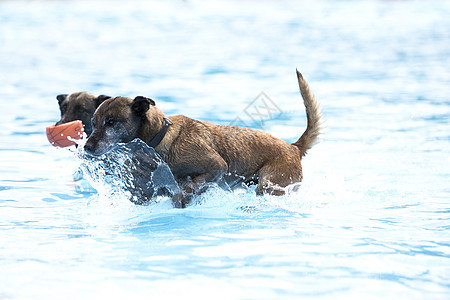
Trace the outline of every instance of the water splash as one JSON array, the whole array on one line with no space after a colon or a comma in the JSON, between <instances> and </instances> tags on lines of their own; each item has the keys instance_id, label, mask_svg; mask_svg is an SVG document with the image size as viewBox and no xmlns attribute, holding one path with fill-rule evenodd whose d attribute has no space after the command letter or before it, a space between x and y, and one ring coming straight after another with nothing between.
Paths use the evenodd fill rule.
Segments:
<instances>
[{"instance_id":1,"label":"water splash","mask_svg":"<svg viewBox=\"0 0 450 300\"><path fill-rule=\"evenodd\" d=\"M136 139L129 143L116 145L113 149L100 156L89 155L83 149L85 139L77 140L78 148L74 153L81 161L80 170L74 174L78 179L82 176L88 181L91 186L97 190L98 194L90 199L89 206L93 203L103 203L114 206L122 206L123 202L145 205L158 203L164 199L172 198L175 194L179 193L180 189L169 167L155 151L141 140ZM190 200L190 206L199 206L206 208L219 207L225 211L235 210L252 213L268 207L293 206L298 210L299 197L303 199L299 182L284 188L286 195L281 197L267 195L261 196L256 195L254 186L248 187L244 185L240 188L231 189L224 183L209 183L203 187L204 192ZM304 207L305 201L300 201Z\"/></svg>"},{"instance_id":2,"label":"water splash","mask_svg":"<svg viewBox=\"0 0 450 300\"><path fill-rule=\"evenodd\" d=\"M78 147L77 156L81 161L81 168L85 177L89 182L97 191L101 199L112 199L123 198L127 199L136 204L145 205L158 202L161 197L172 197L180 191L180 190L169 167L155 151L140 139L136 139L129 143L119 143L106 153L100 156L94 156L86 153L82 147Z\"/></svg>"},{"instance_id":3,"label":"water splash","mask_svg":"<svg viewBox=\"0 0 450 300\"><path fill-rule=\"evenodd\" d=\"M88 205L92 206L111 207L134 211L133 204L146 205L152 204L152 210L157 209L154 204L166 201L181 191L169 167L155 151L141 140L136 139L129 143L116 145L113 149L100 156L89 155L83 149L86 142L86 134L79 140L74 140L77 144L77 149L73 152L81 162L80 168L74 175L74 180L86 179L88 184L94 188L99 193L90 198ZM231 189L225 182L209 183L202 187L203 192L190 199L189 205L193 210L196 205L200 209L213 210L217 208L224 214L233 214L237 212L256 214L273 210L284 210L294 212L307 212L317 206L321 207L322 202L327 203L331 192L337 203L351 197L347 194L344 182L336 179L341 177L336 174L327 179L320 176L316 182L310 182L310 178L301 183L295 183L281 189L285 191L284 196L259 195L255 194L255 186L243 186ZM168 208L166 203L161 206L163 210ZM324 188L323 182L327 182L326 186L330 188Z\"/></svg>"}]
</instances>

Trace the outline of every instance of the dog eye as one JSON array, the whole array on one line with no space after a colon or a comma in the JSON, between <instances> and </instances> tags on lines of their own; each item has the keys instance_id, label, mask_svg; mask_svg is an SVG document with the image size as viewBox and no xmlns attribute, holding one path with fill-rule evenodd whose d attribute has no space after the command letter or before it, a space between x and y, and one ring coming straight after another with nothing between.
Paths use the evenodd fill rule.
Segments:
<instances>
[{"instance_id":1,"label":"dog eye","mask_svg":"<svg viewBox=\"0 0 450 300\"><path fill-rule=\"evenodd\" d=\"M112 119L106 119L104 123L105 125L110 126L114 124L116 122Z\"/></svg>"}]
</instances>

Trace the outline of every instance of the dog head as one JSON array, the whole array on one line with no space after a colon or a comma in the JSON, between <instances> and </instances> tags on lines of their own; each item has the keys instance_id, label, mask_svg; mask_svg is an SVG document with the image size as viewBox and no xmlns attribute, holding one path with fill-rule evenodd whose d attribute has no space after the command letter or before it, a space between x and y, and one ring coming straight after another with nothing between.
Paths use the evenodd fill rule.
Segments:
<instances>
[{"instance_id":1,"label":"dog head","mask_svg":"<svg viewBox=\"0 0 450 300\"><path fill-rule=\"evenodd\" d=\"M108 151L117 143L126 143L138 138L146 141L152 133L159 130L158 124L162 123L164 116L161 111L156 108L154 100L141 96L137 96L134 100L127 97L117 97L104 101L97 109L92 119L93 131L86 143L84 148L87 153L95 155L100 155Z\"/></svg>"},{"instance_id":2,"label":"dog head","mask_svg":"<svg viewBox=\"0 0 450 300\"><path fill-rule=\"evenodd\" d=\"M78 93L66 94L61 94L56 97L58 101L61 113L61 119L55 124L58 125L77 120L81 120L84 126L84 132L89 136L92 132L92 127L91 120L93 116L95 111L100 104L111 97L103 95L96 97L86 92L76 92Z\"/></svg>"}]
</instances>

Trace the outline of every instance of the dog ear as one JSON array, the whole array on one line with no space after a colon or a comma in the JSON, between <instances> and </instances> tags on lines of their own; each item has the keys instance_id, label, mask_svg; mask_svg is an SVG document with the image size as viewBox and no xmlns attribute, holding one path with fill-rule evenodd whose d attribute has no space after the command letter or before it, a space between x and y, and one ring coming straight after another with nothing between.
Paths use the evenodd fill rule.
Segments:
<instances>
[{"instance_id":1,"label":"dog ear","mask_svg":"<svg viewBox=\"0 0 450 300\"><path fill-rule=\"evenodd\" d=\"M103 102L106 100L111 98L110 96L104 95L99 95L99 96L93 99L96 106L97 107Z\"/></svg>"},{"instance_id":2,"label":"dog ear","mask_svg":"<svg viewBox=\"0 0 450 300\"><path fill-rule=\"evenodd\" d=\"M61 95L57 95L56 99L57 99L59 104L61 105L61 103L65 101L68 95L69 94L59 94Z\"/></svg>"},{"instance_id":3,"label":"dog ear","mask_svg":"<svg viewBox=\"0 0 450 300\"><path fill-rule=\"evenodd\" d=\"M145 115L145 114L149 109L151 105L155 106L155 102L151 99L146 97L141 96L137 96L133 101L131 105L131 109L137 114L135 115L141 116Z\"/></svg>"}]
</instances>

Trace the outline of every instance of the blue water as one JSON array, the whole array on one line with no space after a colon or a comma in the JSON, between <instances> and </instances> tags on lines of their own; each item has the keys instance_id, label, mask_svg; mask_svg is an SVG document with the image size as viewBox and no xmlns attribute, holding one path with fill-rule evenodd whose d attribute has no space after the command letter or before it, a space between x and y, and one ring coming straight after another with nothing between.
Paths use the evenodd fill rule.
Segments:
<instances>
[{"instance_id":1,"label":"blue water","mask_svg":"<svg viewBox=\"0 0 450 300\"><path fill-rule=\"evenodd\" d=\"M229 1L225 2L175 1L0 1L0 272L0 299L98 299L102 297L136 299L160 298L269 299L448 299L450 294L450 5L449 1ZM120 196L105 197L95 191L87 181L73 181L80 162L70 150L52 148L45 136L45 127L60 119L55 95L80 91L98 94L152 97L167 115L178 114L228 125L237 118L293 143L305 129L306 119L295 76L295 67L302 72L323 109L325 130L321 140L303 160L304 180L300 189L283 197L256 197L252 190L239 190L234 193L213 189L187 209L174 209L166 198L151 206L137 206ZM246 116L245 110L262 90L283 112L256 124Z\"/></svg>"}]
</instances>

